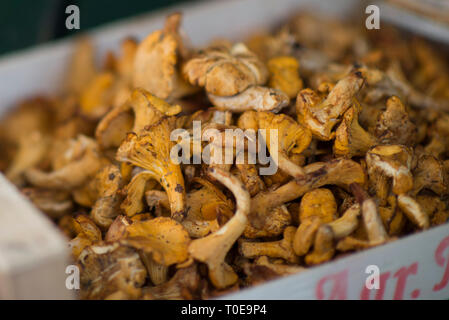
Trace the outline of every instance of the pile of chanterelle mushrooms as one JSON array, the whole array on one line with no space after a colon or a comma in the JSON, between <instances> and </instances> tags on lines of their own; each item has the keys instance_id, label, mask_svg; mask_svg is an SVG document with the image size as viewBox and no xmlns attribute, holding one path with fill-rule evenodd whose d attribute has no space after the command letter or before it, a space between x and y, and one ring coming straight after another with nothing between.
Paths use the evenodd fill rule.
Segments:
<instances>
[{"instance_id":1,"label":"pile of chanterelle mushrooms","mask_svg":"<svg viewBox=\"0 0 449 320\"><path fill-rule=\"evenodd\" d=\"M2 170L38 208L54 220L68 237L73 257L81 271L81 299L205 299L253 285L279 276L297 273L348 253L384 244L404 236L448 221L449 123L449 71L447 55L421 39L402 34L384 25L381 30L368 31L353 25L304 14L296 16L272 33L259 33L241 44L219 39L204 48L190 48L180 32L181 14L167 16L164 28L150 34L143 41L123 40L120 54L109 53L101 67L95 65L92 44L86 39L80 39L69 69L64 91L52 97L38 97L26 100L4 117L1 124ZM270 153L276 145L278 171L270 175L259 175L265 164L175 163L170 160L170 151L176 143L169 138L173 130L181 128L192 134L192 122L201 120L202 130L214 127L216 134L207 136L194 153L224 137L226 128L278 130L278 141L265 141Z\"/></svg>"}]
</instances>

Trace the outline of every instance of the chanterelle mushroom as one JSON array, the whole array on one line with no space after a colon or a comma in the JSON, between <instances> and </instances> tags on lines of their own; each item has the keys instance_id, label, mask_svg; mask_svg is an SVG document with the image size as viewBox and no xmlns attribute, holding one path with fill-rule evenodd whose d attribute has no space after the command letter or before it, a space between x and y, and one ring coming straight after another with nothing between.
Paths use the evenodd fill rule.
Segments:
<instances>
[{"instance_id":1,"label":"chanterelle mushroom","mask_svg":"<svg viewBox=\"0 0 449 320\"><path fill-rule=\"evenodd\" d=\"M413 192L414 195L418 194L421 190L426 189L431 190L440 196L449 193L449 181L448 172L446 171L442 162L434 157L430 155L424 155L419 158L416 167L413 172L414 181Z\"/></svg>"},{"instance_id":2,"label":"chanterelle mushroom","mask_svg":"<svg viewBox=\"0 0 449 320\"><path fill-rule=\"evenodd\" d=\"M187 58L188 52L183 43L179 31L181 20L181 14L176 13L167 17L163 31L159 30L152 33L140 43L137 49L134 60L133 81L134 87L140 87L148 91L162 99L173 99L194 92L195 89L185 82L180 73L179 67L183 59Z\"/></svg>"},{"instance_id":3,"label":"chanterelle mushroom","mask_svg":"<svg viewBox=\"0 0 449 320\"><path fill-rule=\"evenodd\" d=\"M236 95L255 85L263 85L267 80L268 76L268 72L264 64L242 43L237 43L230 48L224 47L214 47L206 49L190 60L184 65L183 70L184 75L191 84L204 87L207 93L219 97L227 97Z\"/></svg>"},{"instance_id":4,"label":"chanterelle mushroom","mask_svg":"<svg viewBox=\"0 0 449 320\"><path fill-rule=\"evenodd\" d=\"M81 279L80 298L98 299L210 299L242 289L347 255L349 251L368 249L449 221L449 68L447 52L419 38L405 36L390 26L368 33L349 23L303 14L288 19L274 30L256 30L257 35L239 44L227 39L215 39L205 48L188 48L181 26L181 14L168 15L163 28L150 34L141 42L127 37L117 46L108 48L102 62L96 66L96 53L87 37L78 43L62 90L25 99L0 118L0 170L67 235L73 258L78 259Z\"/></svg>"},{"instance_id":5,"label":"chanterelle mushroom","mask_svg":"<svg viewBox=\"0 0 449 320\"><path fill-rule=\"evenodd\" d=\"M298 73L299 65L298 61L294 57L288 56L279 56L270 59L267 63L268 68L270 73L269 86L276 89L280 90L287 94L290 99L295 98L300 89L303 87L303 83Z\"/></svg>"},{"instance_id":6,"label":"chanterelle mushroom","mask_svg":"<svg viewBox=\"0 0 449 320\"><path fill-rule=\"evenodd\" d=\"M48 172L44 172L36 168L28 169L25 173L26 178L32 185L45 188L70 190L80 186L90 178L96 174L102 164L101 158L98 152L98 148L95 141L85 136L79 136L76 142L82 151L76 158L72 158L71 155L72 150L68 150L66 156L70 160L66 165L56 171Z\"/></svg>"},{"instance_id":7,"label":"chanterelle mushroom","mask_svg":"<svg viewBox=\"0 0 449 320\"><path fill-rule=\"evenodd\" d=\"M157 183L152 173L151 173L144 170L134 175L129 184L124 187L122 191L126 196L120 206L121 209L125 212L127 216L131 217L143 211L145 207L143 199L146 191L153 188ZM170 210L170 207L167 209Z\"/></svg>"},{"instance_id":8,"label":"chanterelle mushroom","mask_svg":"<svg viewBox=\"0 0 449 320\"><path fill-rule=\"evenodd\" d=\"M169 266L173 264L184 262L188 257L187 251L190 241L187 231L177 222L171 218L163 217L158 217L153 219L142 221L135 221L126 228L127 236L124 241L128 244L147 253L151 253L151 256L154 261L165 266Z\"/></svg>"},{"instance_id":9,"label":"chanterelle mushroom","mask_svg":"<svg viewBox=\"0 0 449 320\"><path fill-rule=\"evenodd\" d=\"M249 217L252 225L256 227L262 227L267 216L267 212L273 208L299 197L311 190L328 184L330 185L334 184L349 189L349 185L356 182L363 185L366 179L362 167L354 161L342 159L339 159L324 163L317 162L304 167L305 179L301 180L293 180L273 191L267 192L259 192L255 197L251 199L251 212Z\"/></svg>"},{"instance_id":10,"label":"chanterelle mushroom","mask_svg":"<svg viewBox=\"0 0 449 320\"><path fill-rule=\"evenodd\" d=\"M377 144L377 139L363 128L358 122L358 115L359 111L357 107L353 106L348 109L343 116L343 118L341 123L336 130L335 140L333 149L336 156L343 156L349 158L356 156L364 156L367 151L373 146Z\"/></svg>"},{"instance_id":11,"label":"chanterelle mushroom","mask_svg":"<svg viewBox=\"0 0 449 320\"><path fill-rule=\"evenodd\" d=\"M181 107L177 105L173 106L143 89L136 89L125 103L113 109L107 114L102 119L98 125L95 133L97 141L102 148L115 147L119 146L122 141L126 136L127 132L131 131L138 134L147 127L155 123L165 116L170 116L178 114L181 110Z\"/></svg>"},{"instance_id":12,"label":"chanterelle mushroom","mask_svg":"<svg viewBox=\"0 0 449 320\"><path fill-rule=\"evenodd\" d=\"M194 264L186 268L180 268L168 282L152 287L147 287L142 290L144 294L143 299L156 300L173 300L190 299L195 298L200 288L200 276L198 272L198 266Z\"/></svg>"},{"instance_id":13,"label":"chanterelle mushroom","mask_svg":"<svg viewBox=\"0 0 449 320\"><path fill-rule=\"evenodd\" d=\"M281 258L291 263L298 263L299 259L295 254L293 247L293 239L296 231L296 227L290 226L284 230L284 237L282 240L271 242L240 241L239 245L239 249L241 253L244 257L251 258L262 256L268 256L274 258Z\"/></svg>"},{"instance_id":14,"label":"chanterelle mushroom","mask_svg":"<svg viewBox=\"0 0 449 320\"><path fill-rule=\"evenodd\" d=\"M208 94L208 97L214 106L221 110L226 110L234 112L243 112L248 110L265 111L278 112L289 104L289 98L285 93L279 90L261 86L252 86L240 93L233 96L217 96L212 94Z\"/></svg>"},{"instance_id":15,"label":"chanterelle mushroom","mask_svg":"<svg viewBox=\"0 0 449 320\"><path fill-rule=\"evenodd\" d=\"M81 214L74 218L69 216L65 216L60 222L60 226L68 232L70 236L74 235L75 237L69 241L69 246L72 251L72 255L76 260L83 250L87 247L101 241L102 239L102 235L100 230L90 218L85 215Z\"/></svg>"},{"instance_id":16,"label":"chanterelle mushroom","mask_svg":"<svg viewBox=\"0 0 449 320\"><path fill-rule=\"evenodd\" d=\"M118 291L123 291L127 299L136 299L140 297L142 293L140 287L144 284L147 273L136 250L130 247L122 245L117 242L110 244L98 244L87 247L79 256L77 264L81 271L80 281L81 287L81 297L85 299L103 299Z\"/></svg>"},{"instance_id":17,"label":"chanterelle mushroom","mask_svg":"<svg viewBox=\"0 0 449 320\"><path fill-rule=\"evenodd\" d=\"M379 116L375 130L375 134L381 144L400 144L408 146L414 146L416 139L416 135L417 129L415 124L410 119L405 107L397 96L392 96L387 101L387 109L382 113Z\"/></svg>"},{"instance_id":18,"label":"chanterelle mushroom","mask_svg":"<svg viewBox=\"0 0 449 320\"><path fill-rule=\"evenodd\" d=\"M109 227L119 213L119 206L121 199L119 191L123 184L122 177L118 167L113 165L110 165L103 168L96 176L96 188L99 196L92 208L91 215L93 219L98 225L104 229Z\"/></svg>"},{"instance_id":19,"label":"chanterelle mushroom","mask_svg":"<svg viewBox=\"0 0 449 320\"><path fill-rule=\"evenodd\" d=\"M218 288L225 288L237 282L238 277L231 267L224 260L227 253L234 243L243 232L247 223L247 215L250 209L250 197L248 192L237 178L231 175L227 172L216 168L211 168L208 172L211 176L219 181L232 191L236 200L237 209L233 217L222 227L217 231L203 238L199 239L193 240L189 247L189 252L192 257L197 260L207 264L209 271L209 277L213 285Z\"/></svg>"},{"instance_id":20,"label":"chanterelle mushroom","mask_svg":"<svg viewBox=\"0 0 449 320\"><path fill-rule=\"evenodd\" d=\"M412 156L412 152L408 147L397 145L386 145L384 146L378 146L373 148L367 153L366 158L370 180L375 181L376 194L381 200L385 199L389 191L389 182L387 178L392 178L392 184L391 190L397 197L399 207L406 215L410 220L421 228L429 228L429 218L421 208L414 198L407 194L413 190L413 177L411 172Z\"/></svg>"},{"instance_id":21,"label":"chanterelle mushroom","mask_svg":"<svg viewBox=\"0 0 449 320\"><path fill-rule=\"evenodd\" d=\"M205 236L219 228L219 221L223 223L227 221L232 217L234 206L231 200L226 197L217 187L205 179L195 178L194 182L203 186L186 194L186 206L187 216L181 223L186 229L192 238L199 238ZM168 198L164 191L151 190L145 193L147 202L150 207L154 206L154 202L157 201L164 207L169 208Z\"/></svg>"},{"instance_id":22,"label":"chanterelle mushroom","mask_svg":"<svg viewBox=\"0 0 449 320\"><path fill-rule=\"evenodd\" d=\"M322 140L329 140L333 137L332 130L335 125L343 114L353 103L353 98L364 84L364 79L360 71L354 71L337 83L329 93L327 98L323 99L310 89L305 89L299 92L296 101L296 106L298 117L298 121L310 130L315 137Z\"/></svg>"},{"instance_id":23,"label":"chanterelle mushroom","mask_svg":"<svg viewBox=\"0 0 449 320\"><path fill-rule=\"evenodd\" d=\"M304 173L302 168L298 166L289 159L289 154L299 154L305 150L310 144L312 137L310 131L299 124L293 119L286 115L282 114L277 115L270 112L262 112L246 111L238 120L239 127L247 129L251 129L255 131L260 130L267 146L271 156L278 167L285 172L298 179L304 177Z\"/></svg>"},{"instance_id":24,"label":"chanterelle mushroom","mask_svg":"<svg viewBox=\"0 0 449 320\"><path fill-rule=\"evenodd\" d=\"M129 162L134 165L142 168L163 186L167 193L169 199L172 217L178 220L182 220L185 215L185 189L183 176L179 164L176 164L172 161L170 153L175 144L170 139L171 132L175 129L176 122L176 118L163 118L151 126L140 135L130 133L120 146L117 152L117 160L124 162Z\"/></svg>"},{"instance_id":25,"label":"chanterelle mushroom","mask_svg":"<svg viewBox=\"0 0 449 320\"><path fill-rule=\"evenodd\" d=\"M303 255L307 253L313 243L315 237L315 233L320 225L323 224L328 223L336 219L337 206L335 198L329 189L319 188L306 193L302 198L299 210L299 218L300 224L295 233L293 244L294 251L298 255Z\"/></svg>"},{"instance_id":26,"label":"chanterelle mushroom","mask_svg":"<svg viewBox=\"0 0 449 320\"><path fill-rule=\"evenodd\" d=\"M411 150L405 146L395 145L387 145L383 146L377 146L368 151L366 155L366 161L368 168L370 179L375 179L379 182L375 183L377 196L381 199L385 199L388 194L379 194L382 181L378 180L385 176L392 179L392 192L397 195L405 193L409 191L413 188L413 177L410 171L412 158Z\"/></svg>"}]
</instances>

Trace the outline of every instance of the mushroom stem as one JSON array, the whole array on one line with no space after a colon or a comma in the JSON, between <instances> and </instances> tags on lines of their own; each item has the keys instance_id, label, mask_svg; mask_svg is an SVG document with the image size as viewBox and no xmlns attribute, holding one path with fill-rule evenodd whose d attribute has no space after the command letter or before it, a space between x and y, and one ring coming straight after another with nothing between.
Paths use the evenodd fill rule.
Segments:
<instances>
[{"instance_id":1,"label":"mushroom stem","mask_svg":"<svg viewBox=\"0 0 449 320\"><path fill-rule=\"evenodd\" d=\"M412 222L422 229L426 229L429 228L430 224L428 215L424 212L416 201L412 197L402 194L397 197L399 207Z\"/></svg>"},{"instance_id":2,"label":"mushroom stem","mask_svg":"<svg viewBox=\"0 0 449 320\"><path fill-rule=\"evenodd\" d=\"M353 232L357 228L358 224L358 218L360 214L360 204L355 204L345 211L345 212L340 218L333 221L327 224L331 228L335 238L340 239L347 236Z\"/></svg>"},{"instance_id":3,"label":"mushroom stem","mask_svg":"<svg viewBox=\"0 0 449 320\"><path fill-rule=\"evenodd\" d=\"M273 208L295 199L303 195L312 189L320 187L327 184L335 184L347 188L351 183L355 182L363 184L365 180L363 170L359 164L353 161L344 159L339 159L323 163L314 163L305 167L304 166L305 178L300 180L293 180L273 191L267 192L261 192L251 199L251 210L249 218L252 225L257 228L262 227L267 212Z\"/></svg>"},{"instance_id":4,"label":"mushroom stem","mask_svg":"<svg viewBox=\"0 0 449 320\"><path fill-rule=\"evenodd\" d=\"M240 236L243 232L247 223L247 214L249 213L250 197L248 192L239 180L228 172L217 168L209 168L208 174L219 181L232 191L236 200L236 204L237 209L234 215L223 227L211 234L203 238L192 241L189 247L189 252L192 257L197 260L206 263L209 269L209 276L213 285L218 288L224 288L235 283L239 278L232 268L224 260L227 253L234 243Z\"/></svg>"},{"instance_id":5,"label":"mushroom stem","mask_svg":"<svg viewBox=\"0 0 449 320\"><path fill-rule=\"evenodd\" d=\"M356 183L350 185L351 190L359 203L361 205L363 221L366 228L367 235L370 242L377 243L382 243L388 240L388 236L386 232L380 216L378 212L376 204L374 200L368 196L361 186Z\"/></svg>"}]
</instances>

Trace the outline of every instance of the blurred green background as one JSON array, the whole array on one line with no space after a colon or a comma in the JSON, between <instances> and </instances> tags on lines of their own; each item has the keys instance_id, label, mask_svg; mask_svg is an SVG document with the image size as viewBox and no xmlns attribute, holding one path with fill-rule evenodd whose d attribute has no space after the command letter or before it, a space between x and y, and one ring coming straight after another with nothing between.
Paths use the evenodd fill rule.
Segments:
<instances>
[{"instance_id":1,"label":"blurred green background","mask_svg":"<svg viewBox=\"0 0 449 320\"><path fill-rule=\"evenodd\" d=\"M70 5L77 5L80 10L80 31L85 31L93 27L122 18L140 14L182 2L190 2L193 0L0 0L0 54L17 50L55 39L74 34L78 30L67 30L65 26L65 21L68 15L65 12L66 7Z\"/></svg>"}]
</instances>

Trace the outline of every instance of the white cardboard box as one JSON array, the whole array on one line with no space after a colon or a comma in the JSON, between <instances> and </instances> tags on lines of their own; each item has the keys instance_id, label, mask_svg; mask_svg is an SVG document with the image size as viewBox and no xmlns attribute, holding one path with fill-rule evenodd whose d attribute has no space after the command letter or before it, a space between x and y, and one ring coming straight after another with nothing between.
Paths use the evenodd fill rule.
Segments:
<instances>
[{"instance_id":1,"label":"white cardboard box","mask_svg":"<svg viewBox=\"0 0 449 320\"><path fill-rule=\"evenodd\" d=\"M409 236L389 244L354 254L314 268L306 272L276 280L226 296L220 299L412 299L449 299L449 225L444 225L421 233ZM45 216L31 206L4 177L0 175L0 298L7 299L69 299L75 297L74 292L65 288L66 268L70 263L68 249L64 238ZM134 36L141 39L150 32L161 27L166 14L175 10L184 12L183 27L194 45L200 45L215 37L242 38L254 29L267 28L287 17L296 10L305 6L345 17L355 10L363 10L358 0L329 0L325 1L299 0L226 0L178 6L103 27L90 33L98 50L99 58L104 56L106 50L117 49L121 40L128 36ZM37 93L53 93L58 89L74 44L71 38L0 58L0 114L12 106L19 100ZM369 275L365 271L369 265L378 266L381 275L380 290L365 290L365 282ZM391 14L385 14L390 21L394 20ZM380 9L388 13L387 6ZM434 25L427 20L427 25Z\"/></svg>"}]
</instances>

